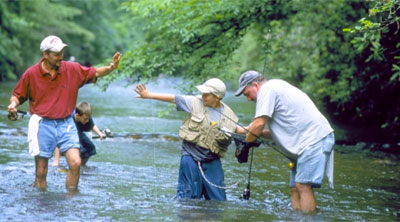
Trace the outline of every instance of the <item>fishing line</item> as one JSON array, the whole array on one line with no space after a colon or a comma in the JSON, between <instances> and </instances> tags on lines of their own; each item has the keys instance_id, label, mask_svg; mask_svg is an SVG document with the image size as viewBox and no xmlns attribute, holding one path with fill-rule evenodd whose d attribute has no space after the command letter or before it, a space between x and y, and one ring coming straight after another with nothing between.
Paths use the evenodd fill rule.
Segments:
<instances>
[{"instance_id":1,"label":"fishing line","mask_svg":"<svg viewBox=\"0 0 400 222\"><path fill-rule=\"evenodd\" d=\"M242 195L243 199L248 200L250 197L250 189L251 177L251 173L253 158L253 153L254 149L255 148L251 147L251 154L249 167L248 176L248 182L246 187ZM266 55L264 59L264 65L262 75L264 75L266 66L266 62L267 58L268 46L266 50ZM256 136L257 139L260 138L261 142L262 141L264 140L259 137L245 128L241 126L246 131L254 136ZM238 123L236 124L239 126L240 126ZM277 150L279 153L278 149L274 149ZM269 31L267 32L270 32L270 28ZM231 121L233 121L232 119Z\"/></svg>"},{"instance_id":2,"label":"fishing line","mask_svg":"<svg viewBox=\"0 0 400 222\"><path fill-rule=\"evenodd\" d=\"M200 161L197 161L198 165L200 171L202 176L206 182L212 186L213 186L220 189L232 189L237 187L237 185L241 182L239 181L236 183L229 186L220 186L215 184L208 180L204 173L204 171L202 169Z\"/></svg>"},{"instance_id":3,"label":"fishing line","mask_svg":"<svg viewBox=\"0 0 400 222\"><path fill-rule=\"evenodd\" d=\"M251 173L253 158L253 147L251 147L251 154L249 166L248 177L248 182L246 187L244 191L243 190L242 198L246 200L248 200L250 196L250 185ZM198 166L202 176L206 182L212 186L222 189L230 189L235 188L240 181L230 186L220 186L213 183L208 180L205 175L202 169L199 160L198 162ZM265 143L265 142L261 137L254 134L254 133L247 129L243 126L226 115L217 109L212 109L214 110L243 129L248 133ZM269 144L269 146L289 159L290 159L277 148ZM237 134L235 133L229 132L223 131L230 134ZM197 116L192 113L190 113L190 115L195 116Z\"/></svg>"},{"instance_id":4,"label":"fishing line","mask_svg":"<svg viewBox=\"0 0 400 222\"><path fill-rule=\"evenodd\" d=\"M157 178L157 173L156 158L156 154L155 156L156 152L155 145L155 140L153 140L153 167L155 171L154 174L155 177L153 178ZM152 118L154 115L154 103L156 102L152 101L151 106L152 112L152 116L151 114ZM156 195L158 192L158 187L156 182L154 183L153 183L155 187L156 192L157 191L155 195L157 199L159 197ZM155 126L154 119L153 117L152 131L153 133L155 130Z\"/></svg>"},{"instance_id":5,"label":"fishing line","mask_svg":"<svg viewBox=\"0 0 400 222\"><path fill-rule=\"evenodd\" d=\"M235 121L228 116L219 111L220 110L214 109L218 112L223 116L227 118L229 120L236 124L236 125L240 127L246 131L246 133L248 133L255 137L265 144L267 144L265 140L262 137L255 134L249 130L247 129L239 123ZM275 146L271 144L268 143L268 146L272 148L279 153L287 158L292 161L292 159L285 154ZM226 133L234 134L236 133L228 132Z\"/></svg>"}]
</instances>

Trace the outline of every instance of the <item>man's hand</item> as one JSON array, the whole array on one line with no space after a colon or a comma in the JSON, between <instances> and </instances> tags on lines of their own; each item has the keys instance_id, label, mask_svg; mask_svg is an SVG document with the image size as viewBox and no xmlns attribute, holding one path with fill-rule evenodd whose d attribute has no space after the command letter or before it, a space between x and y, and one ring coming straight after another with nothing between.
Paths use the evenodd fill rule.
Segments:
<instances>
[{"instance_id":1,"label":"man's hand","mask_svg":"<svg viewBox=\"0 0 400 222\"><path fill-rule=\"evenodd\" d=\"M18 119L17 108L18 105L17 104L13 99L8 107L8 113L9 111L8 118L12 121L14 121Z\"/></svg>"},{"instance_id":2,"label":"man's hand","mask_svg":"<svg viewBox=\"0 0 400 222\"><path fill-rule=\"evenodd\" d=\"M145 84L139 84L139 86L138 84L134 90L138 95L137 94L137 98L150 98L150 94L148 90L146 88Z\"/></svg>"},{"instance_id":3,"label":"man's hand","mask_svg":"<svg viewBox=\"0 0 400 222\"><path fill-rule=\"evenodd\" d=\"M105 66L97 68L96 69L96 77L102 77L109 74L110 73L115 69L118 67L122 54L121 54L118 52L116 52L113 57L113 61L109 66Z\"/></svg>"},{"instance_id":4,"label":"man's hand","mask_svg":"<svg viewBox=\"0 0 400 222\"><path fill-rule=\"evenodd\" d=\"M17 105L15 101L12 101L8 107L8 112L16 113L17 111Z\"/></svg>"},{"instance_id":5,"label":"man's hand","mask_svg":"<svg viewBox=\"0 0 400 222\"><path fill-rule=\"evenodd\" d=\"M122 54L120 52L116 52L113 57L113 61L114 62L110 63L110 69L113 70L117 68L119 64Z\"/></svg>"}]
</instances>

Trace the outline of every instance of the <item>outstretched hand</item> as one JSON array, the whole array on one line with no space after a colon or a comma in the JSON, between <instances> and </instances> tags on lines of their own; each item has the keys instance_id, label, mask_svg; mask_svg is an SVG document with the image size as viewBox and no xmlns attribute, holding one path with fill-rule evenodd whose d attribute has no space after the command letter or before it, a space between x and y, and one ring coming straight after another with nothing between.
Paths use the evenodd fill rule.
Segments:
<instances>
[{"instance_id":1,"label":"outstretched hand","mask_svg":"<svg viewBox=\"0 0 400 222\"><path fill-rule=\"evenodd\" d=\"M113 57L113 61L114 62L110 63L110 68L113 70L117 68L119 64L122 54L120 52L116 52Z\"/></svg>"},{"instance_id":2,"label":"outstretched hand","mask_svg":"<svg viewBox=\"0 0 400 222\"><path fill-rule=\"evenodd\" d=\"M146 85L144 84L139 84L139 86L138 84L134 90L138 95L137 94L137 98L150 98L150 94L148 90L146 89Z\"/></svg>"},{"instance_id":3,"label":"outstretched hand","mask_svg":"<svg viewBox=\"0 0 400 222\"><path fill-rule=\"evenodd\" d=\"M118 68L118 67L122 54L118 52L116 52L113 57L113 61L111 62L109 66L105 66L97 68L96 69L96 77L102 77L107 75L113 71L114 69Z\"/></svg>"}]
</instances>

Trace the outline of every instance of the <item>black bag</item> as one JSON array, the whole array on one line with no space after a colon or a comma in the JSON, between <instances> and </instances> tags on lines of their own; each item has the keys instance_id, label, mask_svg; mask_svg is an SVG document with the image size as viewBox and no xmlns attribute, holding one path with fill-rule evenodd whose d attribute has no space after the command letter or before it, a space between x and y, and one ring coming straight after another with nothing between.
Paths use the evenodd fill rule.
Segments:
<instances>
[{"instance_id":1,"label":"black bag","mask_svg":"<svg viewBox=\"0 0 400 222\"><path fill-rule=\"evenodd\" d=\"M248 155L250 148L255 147L259 147L262 142L261 140L257 139L255 141L251 142L250 143L245 141L246 135L244 134L232 134L234 141L236 146L235 155L239 163L246 163L248 160Z\"/></svg>"}]
</instances>

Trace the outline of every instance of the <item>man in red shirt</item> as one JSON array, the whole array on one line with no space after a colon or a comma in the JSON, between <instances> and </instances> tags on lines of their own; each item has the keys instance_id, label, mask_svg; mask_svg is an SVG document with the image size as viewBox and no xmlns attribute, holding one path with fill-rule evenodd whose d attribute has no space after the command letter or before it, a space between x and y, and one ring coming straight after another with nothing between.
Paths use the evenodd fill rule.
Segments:
<instances>
[{"instance_id":1,"label":"man in red shirt","mask_svg":"<svg viewBox=\"0 0 400 222\"><path fill-rule=\"evenodd\" d=\"M79 149L79 140L76 127L71 115L75 107L79 88L86 84L96 82L97 78L108 74L118 67L121 56L119 52L114 54L112 63L108 66L98 68L81 66L79 63L63 61L64 49L66 46L58 36L48 36L41 42L40 49L43 56L39 62L26 70L18 82L12 94L8 108L11 115L15 115L17 111L17 107L29 99L29 106L31 117L29 124L28 136L29 148L31 155L35 157L36 174L34 186L44 190L47 186L48 159L52 157L55 148L59 146L61 153L65 154L69 168L66 180L66 188L69 190L76 190L79 181L81 160Z\"/></svg>"}]
</instances>

